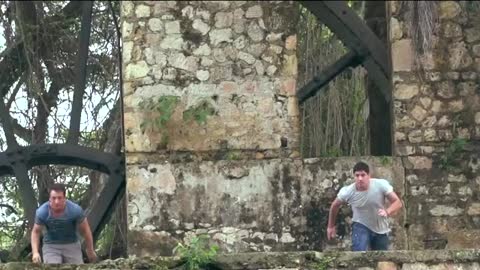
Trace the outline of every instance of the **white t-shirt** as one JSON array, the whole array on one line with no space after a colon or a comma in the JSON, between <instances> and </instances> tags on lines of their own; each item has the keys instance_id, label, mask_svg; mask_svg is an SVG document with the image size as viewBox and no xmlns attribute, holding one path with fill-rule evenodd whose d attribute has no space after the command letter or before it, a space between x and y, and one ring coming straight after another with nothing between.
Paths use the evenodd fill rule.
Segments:
<instances>
[{"instance_id":1,"label":"white t-shirt","mask_svg":"<svg viewBox=\"0 0 480 270\"><path fill-rule=\"evenodd\" d=\"M378 209L385 209L385 200L387 194L393 191L393 187L387 180L383 179L371 178L368 190L362 191L358 191L355 186L355 183L349 185L341 188L337 196L338 199L351 205L353 213L353 221L364 225L374 232L381 234L389 233L388 221L388 217L382 217L378 215Z\"/></svg>"}]
</instances>

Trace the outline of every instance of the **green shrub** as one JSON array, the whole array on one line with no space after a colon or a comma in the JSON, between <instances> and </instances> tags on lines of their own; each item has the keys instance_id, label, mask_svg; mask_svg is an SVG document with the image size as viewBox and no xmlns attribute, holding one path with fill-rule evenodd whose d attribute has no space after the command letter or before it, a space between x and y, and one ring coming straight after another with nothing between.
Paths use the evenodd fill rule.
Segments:
<instances>
[{"instance_id":1,"label":"green shrub","mask_svg":"<svg viewBox=\"0 0 480 270\"><path fill-rule=\"evenodd\" d=\"M173 249L174 254L178 254L185 262L184 266L186 270L197 270L201 269L207 265L208 263L212 262L217 253L218 248L219 247L215 245L211 246L208 245L208 235L201 235L193 238L188 245L184 245L178 242L177 246Z\"/></svg>"}]
</instances>

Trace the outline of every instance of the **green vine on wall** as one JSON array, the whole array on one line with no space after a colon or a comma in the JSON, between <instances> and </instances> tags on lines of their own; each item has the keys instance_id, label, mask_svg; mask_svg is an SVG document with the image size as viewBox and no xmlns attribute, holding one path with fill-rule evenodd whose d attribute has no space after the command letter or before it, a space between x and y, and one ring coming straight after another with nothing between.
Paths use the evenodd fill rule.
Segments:
<instances>
[{"instance_id":1,"label":"green vine on wall","mask_svg":"<svg viewBox=\"0 0 480 270\"><path fill-rule=\"evenodd\" d=\"M192 107L189 109L183 112L183 117L184 121L186 121L195 120L199 125L204 124L206 123L208 116L215 115L216 111L212 104L205 100L204 100L197 105Z\"/></svg>"},{"instance_id":2,"label":"green vine on wall","mask_svg":"<svg viewBox=\"0 0 480 270\"><path fill-rule=\"evenodd\" d=\"M140 128L144 134L147 130L154 131L158 131L162 130L170 119L179 101L179 97L173 96L163 96L156 99L152 98L143 101L139 103L139 108L145 112L149 114L153 115L153 117L144 117L140 126Z\"/></svg>"},{"instance_id":3,"label":"green vine on wall","mask_svg":"<svg viewBox=\"0 0 480 270\"><path fill-rule=\"evenodd\" d=\"M464 139L457 138L453 140L452 141L446 149L443 155L440 159L440 163L439 167L448 171L450 171L454 169L459 164L457 164L461 154L465 149L467 143L468 142Z\"/></svg>"}]
</instances>

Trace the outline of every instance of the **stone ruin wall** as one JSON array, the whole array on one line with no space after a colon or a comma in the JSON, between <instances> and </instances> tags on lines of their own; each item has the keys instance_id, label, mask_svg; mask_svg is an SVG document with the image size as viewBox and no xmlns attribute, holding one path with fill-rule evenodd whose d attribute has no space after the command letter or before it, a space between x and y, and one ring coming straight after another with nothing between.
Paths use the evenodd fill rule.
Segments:
<instances>
[{"instance_id":1,"label":"stone ruin wall","mask_svg":"<svg viewBox=\"0 0 480 270\"><path fill-rule=\"evenodd\" d=\"M389 27L393 68L394 123L395 155L401 157L405 168L406 185L407 221L405 225L408 235L410 249L433 249L478 248L480 244L480 186L478 141L480 137L480 91L478 87L480 66L480 18L477 10L470 3L463 7L456 1L440 1L438 30L432 43L433 52L416 58L406 17L409 10L395 1L389 3L390 20ZM454 150L453 144L463 139L469 144L463 149Z\"/></svg>"},{"instance_id":2,"label":"stone ruin wall","mask_svg":"<svg viewBox=\"0 0 480 270\"><path fill-rule=\"evenodd\" d=\"M341 186L351 181L351 167L357 159L351 158L301 160L299 152L299 117L295 89L297 73L295 18L296 3L285 1L184 2L168 1L124 1L122 5L125 125L129 238L129 254L143 256L154 254L169 255L178 241L188 241L193 235L205 233L226 252L343 249L349 249L349 211L344 208L340 214L339 241L326 242L324 231L330 203ZM478 159L475 143L480 135L477 73L480 60L478 18L462 10L457 2L441 2L441 31L434 54L421 60L425 71L417 71L413 65L414 56L405 20L405 12L396 1L388 5L393 74L395 158L365 157L374 167L374 175L389 179L406 203L407 209L393 221L392 249L407 249L475 247L479 244L477 231L480 213ZM465 138L470 142L468 151L451 154L445 163L451 167L448 171L437 168L454 138ZM462 162L454 161L457 154Z\"/></svg>"},{"instance_id":3,"label":"stone ruin wall","mask_svg":"<svg viewBox=\"0 0 480 270\"><path fill-rule=\"evenodd\" d=\"M423 251L404 251L372 252L367 255L363 252L338 252L320 253L311 251L305 252L280 252L229 254L224 254L217 256L208 269L239 270L322 270L326 269L345 270L425 270L429 269L442 270L476 270L480 269L479 259L480 255L478 250L449 251L445 250ZM144 269L165 270L169 269L176 270L186 269L181 261L176 257L127 258L126 259L108 260L96 264L70 265L42 265L27 263L14 263L0 264L0 270L47 270L51 269L76 270L92 270L96 269L125 270Z\"/></svg>"}]
</instances>

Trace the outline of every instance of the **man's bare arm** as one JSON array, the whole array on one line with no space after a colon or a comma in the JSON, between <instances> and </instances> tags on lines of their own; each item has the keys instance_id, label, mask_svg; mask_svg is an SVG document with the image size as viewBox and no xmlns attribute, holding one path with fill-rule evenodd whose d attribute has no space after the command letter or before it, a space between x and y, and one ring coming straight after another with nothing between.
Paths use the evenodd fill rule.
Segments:
<instances>
[{"instance_id":1,"label":"man's bare arm","mask_svg":"<svg viewBox=\"0 0 480 270\"><path fill-rule=\"evenodd\" d=\"M388 216L392 216L398 213L398 211L402 208L403 204L399 197L398 196L395 192L391 192L387 194L387 198L390 203L390 205L386 210Z\"/></svg>"},{"instance_id":2,"label":"man's bare arm","mask_svg":"<svg viewBox=\"0 0 480 270\"><path fill-rule=\"evenodd\" d=\"M42 229L42 225L36 224L34 224L31 234L31 239L32 253L39 253L40 235L41 237Z\"/></svg>"},{"instance_id":3,"label":"man's bare arm","mask_svg":"<svg viewBox=\"0 0 480 270\"><path fill-rule=\"evenodd\" d=\"M332 202L332 203L330 208L328 222L328 227L335 227L336 219L339 209L343 203L342 201L337 198Z\"/></svg>"},{"instance_id":4,"label":"man's bare arm","mask_svg":"<svg viewBox=\"0 0 480 270\"><path fill-rule=\"evenodd\" d=\"M85 248L88 250L94 250L93 243L93 238L92 234L87 218L86 218L80 223L79 228L79 230L83 237L84 237L85 243Z\"/></svg>"},{"instance_id":5,"label":"man's bare arm","mask_svg":"<svg viewBox=\"0 0 480 270\"><path fill-rule=\"evenodd\" d=\"M32 229L31 236L32 259L33 263L40 263L41 261L41 257L39 253L40 245L40 237L42 233L43 226L35 223Z\"/></svg>"}]
</instances>

